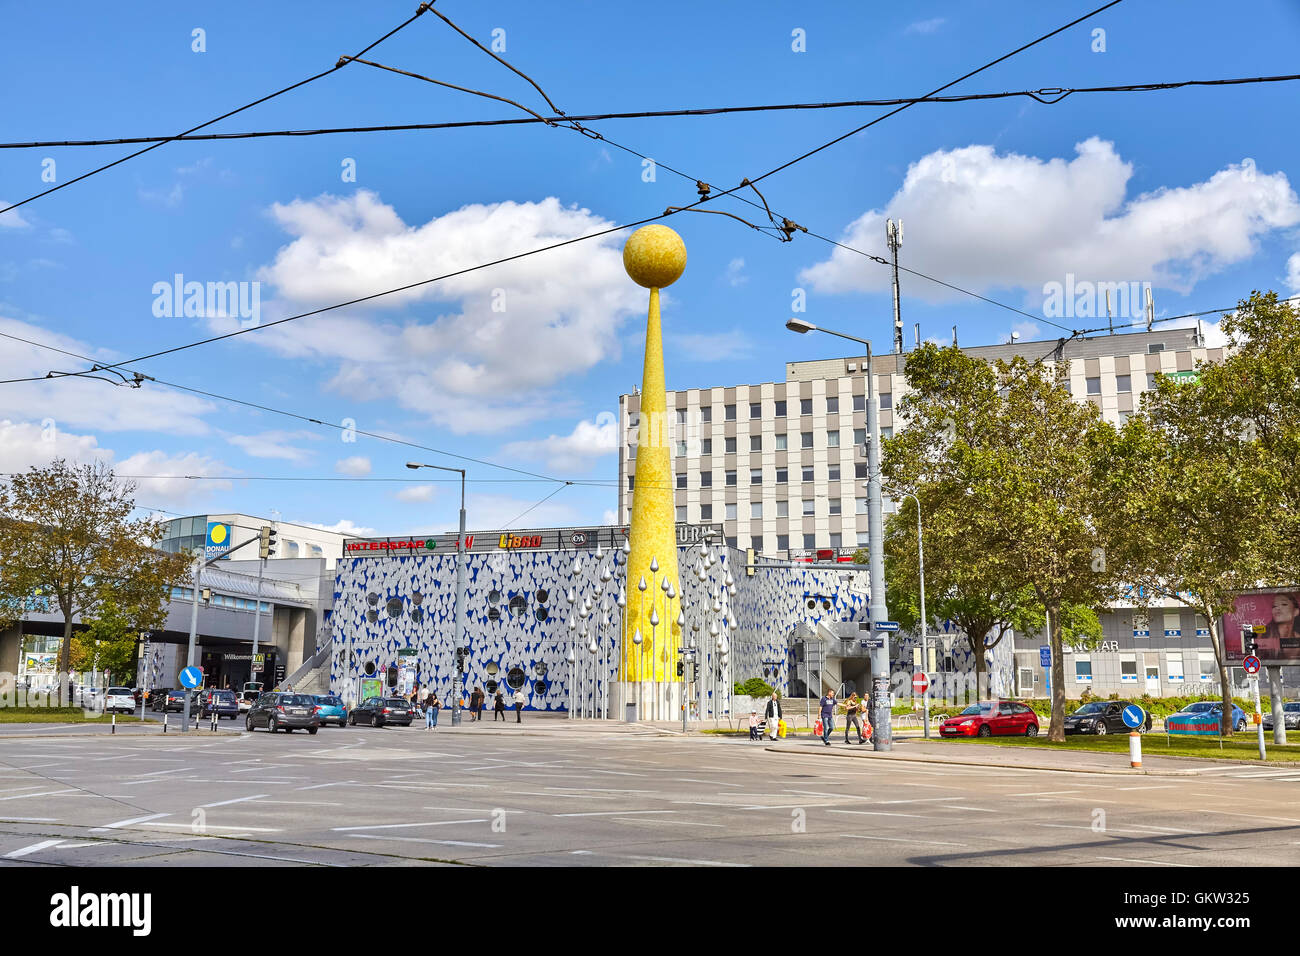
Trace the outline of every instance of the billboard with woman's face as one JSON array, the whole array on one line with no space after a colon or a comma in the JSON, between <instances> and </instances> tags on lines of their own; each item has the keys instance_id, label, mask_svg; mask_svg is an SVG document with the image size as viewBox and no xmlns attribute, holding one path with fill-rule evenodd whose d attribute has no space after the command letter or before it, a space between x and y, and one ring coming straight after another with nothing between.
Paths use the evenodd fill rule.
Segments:
<instances>
[{"instance_id":1,"label":"billboard with woman's face","mask_svg":"<svg viewBox=\"0 0 1300 956\"><path fill-rule=\"evenodd\" d=\"M1289 590L1243 595L1236 599L1234 612L1224 617L1224 638L1229 660L1239 661L1244 657L1242 627L1252 628L1256 644L1256 654L1265 664L1272 661L1294 663L1300 660L1300 588Z\"/></svg>"}]
</instances>

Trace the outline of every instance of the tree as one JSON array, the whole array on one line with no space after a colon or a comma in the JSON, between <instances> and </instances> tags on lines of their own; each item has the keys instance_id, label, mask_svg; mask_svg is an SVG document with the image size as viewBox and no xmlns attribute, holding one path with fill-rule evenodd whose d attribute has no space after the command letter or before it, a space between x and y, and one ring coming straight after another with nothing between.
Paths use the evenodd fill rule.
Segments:
<instances>
[{"instance_id":1,"label":"tree","mask_svg":"<svg viewBox=\"0 0 1300 956\"><path fill-rule=\"evenodd\" d=\"M1067 630L1067 621L1079 618L1081 608L1097 608L1118 594L1117 569L1107 563L1107 527L1095 519L1105 508L1097 469L1115 435L1094 405L1077 403L1070 396L1067 362L1050 370L1022 358L992 363L962 353L959 349L926 345L911 354L905 367L910 392L897 405L904 427L885 443L883 471L888 481L904 490L966 499L954 513L962 517L951 533L964 536L960 566L969 581L997 582L1004 596L1028 587L1045 613L1052 652L1053 695L1049 739L1063 742L1065 701L1062 647L1066 636L1087 636L1087 627Z\"/></svg>"},{"instance_id":2,"label":"tree","mask_svg":"<svg viewBox=\"0 0 1300 956\"><path fill-rule=\"evenodd\" d=\"M135 631L156 629L164 623L171 589L185 579L189 557L158 551L150 543L161 539L165 523L150 519L132 519L134 485L118 482L107 465L100 463L72 466L60 458L47 466L12 476L0 491L0 620L17 620L34 594L39 594L60 611L64 619L59 671L70 670L74 620L93 621L110 602Z\"/></svg>"},{"instance_id":3,"label":"tree","mask_svg":"<svg viewBox=\"0 0 1300 956\"><path fill-rule=\"evenodd\" d=\"M133 628L126 614L110 599L104 601L98 610L98 617L86 623L84 631L73 635L70 666L75 671L99 670L106 671L112 676L114 684L127 684L136 667L136 646L138 629Z\"/></svg>"}]
</instances>

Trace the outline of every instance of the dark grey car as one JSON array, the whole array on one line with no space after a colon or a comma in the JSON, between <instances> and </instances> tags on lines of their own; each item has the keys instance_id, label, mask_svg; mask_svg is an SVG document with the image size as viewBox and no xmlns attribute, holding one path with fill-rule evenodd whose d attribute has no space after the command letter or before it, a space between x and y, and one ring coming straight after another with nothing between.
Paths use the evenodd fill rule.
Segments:
<instances>
[{"instance_id":1,"label":"dark grey car","mask_svg":"<svg viewBox=\"0 0 1300 956\"><path fill-rule=\"evenodd\" d=\"M310 695L284 692L270 692L260 696L247 713L246 728L250 732L259 727L264 727L272 732L283 729L286 733L296 729L306 729L311 734L316 734L319 727L319 720L315 712L315 701Z\"/></svg>"}]
</instances>

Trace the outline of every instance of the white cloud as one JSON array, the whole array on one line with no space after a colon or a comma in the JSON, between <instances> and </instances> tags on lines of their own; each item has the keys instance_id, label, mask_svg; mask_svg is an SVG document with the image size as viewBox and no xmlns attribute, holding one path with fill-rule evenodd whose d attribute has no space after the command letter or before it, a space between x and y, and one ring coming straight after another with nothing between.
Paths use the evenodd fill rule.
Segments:
<instances>
[{"instance_id":1,"label":"white cloud","mask_svg":"<svg viewBox=\"0 0 1300 956\"><path fill-rule=\"evenodd\" d=\"M685 361L703 362L712 361L722 361L747 357L752 353L752 342L745 333L737 329L726 332L714 333L689 333L671 334L670 338L675 358Z\"/></svg>"},{"instance_id":2,"label":"white cloud","mask_svg":"<svg viewBox=\"0 0 1300 956\"><path fill-rule=\"evenodd\" d=\"M377 532L374 528L358 525L348 519L342 519L331 525L299 520L292 522L296 524L354 537L368 537L375 536Z\"/></svg>"},{"instance_id":3,"label":"white cloud","mask_svg":"<svg viewBox=\"0 0 1300 956\"><path fill-rule=\"evenodd\" d=\"M1037 339L1041 336L1041 329L1039 325L1031 321L1025 320L1013 324L1012 329L1013 333L1018 333L1018 338L1023 341L1033 341ZM1001 339L1004 344L1012 341L1012 337L1009 334Z\"/></svg>"},{"instance_id":4,"label":"white cloud","mask_svg":"<svg viewBox=\"0 0 1300 956\"><path fill-rule=\"evenodd\" d=\"M226 440L242 450L251 457L284 460L300 463L307 461L314 455L314 451L297 447L292 442L302 440L321 441L321 436L313 432L304 430L292 431L271 430L252 435L225 434Z\"/></svg>"},{"instance_id":5,"label":"white cloud","mask_svg":"<svg viewBox=\"0 0 1300 956\"><path fill-rule=\"evenodd\" d=\"M557 471L589 471L599 458L612 455L618 447L618 428L616 416L604 411L592 421L579 421L569 435L551 435L543 440L520 441L509 444L502 450L507 460L515 457L536 461L545 461L548 468Z\"/></svg>"},{"instance_id":6,"label":"white cloud","mask_svg":"<svg viewBox=\"0 0 1300 956\"><path fill-rule=\"evenodd\" d=\"M7 212L0 214L0 228L21 228L29 226L29 222L22 218L17 210L11 210ZM0 198L0 208L7 207L10 203Z\"/></svg>"},{"instance_id":7,"label":"white cloud","mask_svg":"<svg viewBox=\"0 0 1300 956\"><path fill-rule=\"evenodd\" d=\"M626 278L621 261L622 236L615 234L432 283L365 303L364 307L314 317L257 333L249 339L286 356L338 363L330 387L363 400L393 400L459 433L498 431L543 417L560 397L551 391L561 380L618 354L620 326L627 315L644 310L643 293ZM293 238L257 276L275 288L276 301L263 302L262 315L269 321L303 309L344 300L411 283L608 228L610 223L584 209L563 206L558 199L468 205L412 227L369 191L342 198L329 196L274 205L272 216ZM213 329L233 329L231 320L214 319Z\"/></svg>"},{"instance_id":8,"label":"white cloud","mask_svg":"<svg viewBox=\"0 0 1300 956\"><path fill-rule=\"evenodd\" d=\"M430 502L434 497L437 489L432 485L415 485L399 490L395 496L398 500L409 503Z\"/></svg>"},{"instance_id":9,"label":"white cloud","mask_svg":"<svg viewBox=\"0 0 1300 956\"><path fill-rule=\"evenodd\" d=\"M341 474L352 476L365 476L371 474L372 466L370 459L364 456L353 456L336 461L335 471Z\"/></svg>"},{"instance_id":10,"label":"white cloud","mask_svg":"<svg viewBox=\"0 0 1300 956\"><path fill-rule=\"evenodd\" d=\"M484 528L537 528L570 526L587 523L575 508L558 500L559 496L538 505L543 496L540 492L536 498L531 500L506 496L484 495L472 495L467 504L467 512L471 515L474 526Z\"/></svg>"},{"instance_id":11,"label":"white cloud","mask_svg":"<svg viewBox=\"0 0 1300 956\"><path fill-rule=\"evenodd\" d=\"M738 257L732 259L728 264L724 278L733 287L738 287L748 282L748 276L744 274L745 260Z\"/></svg>"},{"instance_id":12,"label":"white cloud","mask_svg":"<svg viewBox=\"0 0 1300 956\"><path fill-rule=\"evenodd\" d=\"M143 201L160 204L168 208L176 208L182 202L184 190L180 183L175 183L169 189L165 187L156 189L149 189L141 188L137 190L139 198Z\"/></svg>"},{"instance_id":13,"label":"white cloud","mask_svg":"<svg viewBox=\"0 0 1300 956\"><path fill-rule=\"evenodd\" d=\"M602 524L608 526L617 524L617 513L612 509L605 509L602 515Z\"/></svg>"},{"instance_id":14,"label":"white cloud","mask_svg":"<svg viewBox=\"0 0 1300 956\"><path fill-rule=\"evenodd\" d=\"M882 249L885 217L904 219L911 242L902 250L907 266L979 291L1006 288L1025 288L1031 301L1041 301L1044 282L1064 282L1068 273L1087 281L1145 281L1186 294L1202 279L1255 254L1259 236L1300 223L1300 204L1284 173L1263 174L1251 162L1226 167L1202 182L1125 198L1134 167L1120 158L1112 144L1094 137L1076 145L1076 156L1071 160L997 154L992 146L978 145L931 153L910 166L903 184L884 209L865 212L844 231L844 242L871 253ZM846 250L836 248L829 259L801 271L800 280L825 293L884 292L891 286L889 270ZM920 278L909 281L909 294L933 301L948 301L959 295Z\"/></svg>"},{"instance_id":15,"label":"white cloud","mask_svg":"<svg viewBox=\"0 0 1300 956\"><path fill-rule=\"evenodd\" d=\"M154 476L130 479L137 485L137 497L149 506L156 506L159 502L181 504L194 499L207 497L218 491L229 491L233 486L230 480L206 481L193 481L182 476L216 476L230 473L225 465L215 460L193 452L174 455L155 450L138 452L124 459L114 467L116 472L125 475Z\"/></svg>"},{"instance_id":16,"label":"white cloud","mask_svg":"<svg viewBox=\"0 0 1300 956\"><path fill-rule=\"evenodd\" d=\"M1292 293L1300 293L1300 253L1295 253L1288 259L1287 266L1287 286Z\"/></svg>"},{"instance_id":17,"label":"white cloud","mask_svg":"<svg viewBox=\"0 0 1300 956\"><path fill-rule=\"evenodd\" d=\"M929 34L934 32L940 28L946 22L946 18L942 17L929 19L914 22L905 27L904 34Z\"/></svg>"}]
</instances>

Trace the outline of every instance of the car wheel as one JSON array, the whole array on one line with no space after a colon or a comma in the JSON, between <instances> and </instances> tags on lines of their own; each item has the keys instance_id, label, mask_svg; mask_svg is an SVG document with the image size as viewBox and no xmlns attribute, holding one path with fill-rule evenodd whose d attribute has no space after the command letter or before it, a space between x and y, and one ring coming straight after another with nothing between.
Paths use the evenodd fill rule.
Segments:
<instances>
[{"instance_id":1,"label":"car wheel","mask_svg":"<svg viewBox=\"0 0 1300 956\"><path fill-rule=\"evenodd\" d=\"M1247 730L1247 722L1243 719L1238 722L1235 728L1236 732L1241 732Z\"/></svg>"},{"instance_id":2,"label":"car wheel","mask_svg":"<svg viewBox=\"0 0 1300 956\"><path fill-rule=\"evenodd\" d=\"M278 724L278 720L273 715L268 722L268 728L269 732L274 733L279 729Z\"/></svg>"},{"instance_id":3,"label":"car wheel","mask_svg":"<svg viewBox=\"0 0 1300 956\"><path fill-rule=\"evenodd\" d=\"M981 737L988 737L992 735L992 731L991 726L987 724L983 724L978 729L977 734Z\"/></svg>"},{"instance_id":4,"label":"car wheel","mask_svg":"<svg viewBox=\"0 0 1300 956\"><path fill-rule=\"evenodd\" d=\"M352 726L356 726L356 721L355 714L351 714L347 719L347 723Z\"/></svg>"},{"instance_id":5,"label":"car wheel","mask_svg":"<svg viewBox=\"0 0 1300 956\"><path fill-rule=\"evenodd\" d=\"M1101 736L1106 735L1108 732L1107 728L1104 722L1099 721L1096 727L1095 732L1096 735Z\"/></svg>"},{"instance_id":6,"label":"car wheel","mask_svg":"<svg viewBox=\"0 0 1300 956\"><path fill-rule=\"evenodd\" d=\"M250 715L246 720L246 730L251 733L254 729L253 721Z\"/></svg>"},{"instance_id":7,"label":"car wheel","mask_svg":"<svg viewBox=\"0 0 1300 956\"><path fill-rule=\"evenodd\" d=\"M314 735L318 732L318 728L314 727L310 728L308 728L309 732L309 734Z\"/></svg>"},{"instance_id":8,"label":"car wheel","mask_svg":"<svg viewBox=\"0 0 1300 956\"><path fill-rule=\"evenodd\" d=\"M288 734L291 734L295 728L290 727L286 727L284 731Z\"/></svg>"},{"instance_id":9,"label":"car wheel","mask_svg":"<svg viewBox=\"0 0 1300 956\"><path fill-rule=\"evenodd\" d=\"M379 719L379 715L376 714L371 716L371 725L374 729L380 727Z\"/></svg>"},{"instance_id":10,"label":"car wheel","mask_svg":"<svg viewBox=\"0 0 1300 956\"><path fill-rule=\"evenodd\" d=\"M1032 723L1027 726L1025 733L1025 737L1037 737L1039 730L1037 723Z\"/></svg>"}]
</instances>

